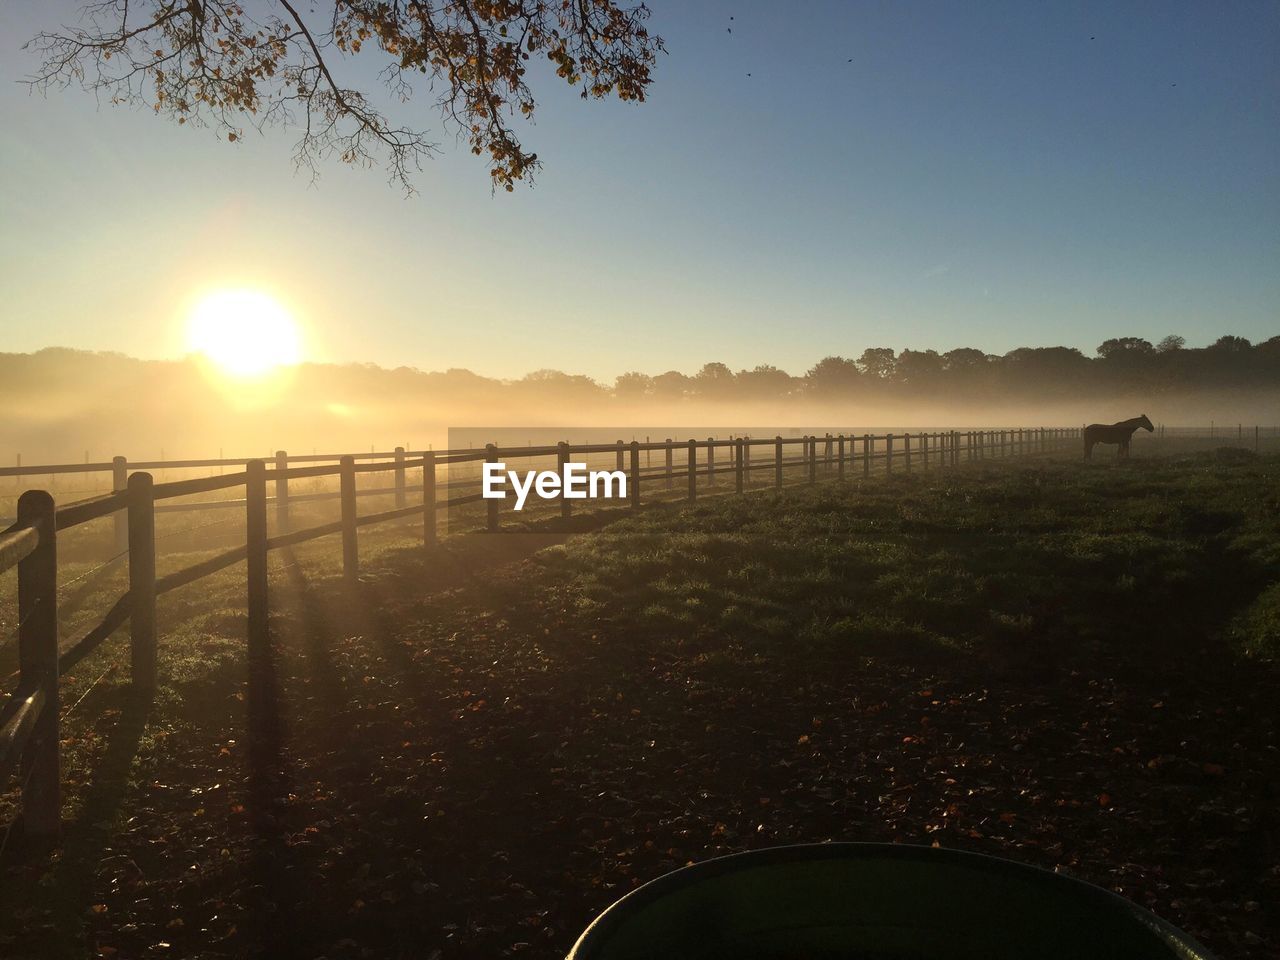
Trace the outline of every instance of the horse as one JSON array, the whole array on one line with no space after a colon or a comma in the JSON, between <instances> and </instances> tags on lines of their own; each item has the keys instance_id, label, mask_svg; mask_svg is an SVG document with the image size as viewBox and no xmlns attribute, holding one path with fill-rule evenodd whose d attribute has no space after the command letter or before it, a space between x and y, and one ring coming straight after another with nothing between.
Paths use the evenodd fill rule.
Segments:
<instances>
[{"instance_id":1,"label":"horse","mask_svg":"<svg viewBox=\"0 0 1280 960\"><path fill-rule=\"evenodd\" d=\"M1091 459L1093 447L1098 443L1118 445L1117 458L1128 458L1132 434L1141 428L1153 433L1155 427L1144 413L1138 417L1108 425L1104 424L1090 424L1083 429L1084 455L1085 459Z\"/></svg>"}]
</instances>

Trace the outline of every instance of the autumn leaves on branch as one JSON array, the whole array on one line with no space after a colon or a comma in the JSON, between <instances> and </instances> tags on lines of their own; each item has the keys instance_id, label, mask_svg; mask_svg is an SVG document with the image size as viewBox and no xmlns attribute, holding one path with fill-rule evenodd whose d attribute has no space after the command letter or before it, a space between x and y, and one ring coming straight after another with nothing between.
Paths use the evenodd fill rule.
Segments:
<instances>
[{"instance_id":1,"label":"autumn leaves on branch","mask_svg":"<svg viewBox=\"0 0 1280 960\"><path fill-rule=\"evenodd\" d=\"M537 105L526 78L532 60L546 58L563 81L579 87L582 97L643 101L662 40L644 27L650 13L644 5L624 6L609 0L450 0L444 3L343 0L312 6L281 0L242 3L213 0L106 0L86 5L78 25L40 34L28 44L43 60L30 82L40 89L74 84L109 96L112 103L144 104L172 120L210 125L235 142L246 124L259 129L275 125L299 132L294 160L314 173L317 161L330 157L363 165L384 164L392 180L411 190L410 177L438 148L421 126L396 123L382 103L407 110L415 95L414 83L424 83L447 129L465 137L473 154L488 155L493 185L510 191L518 180L530 180L539 163L536 153L524 149L512 122L530 120ZM378 76L387 89L377 95L341 82L341 69L357 58L380 65Z\"/></svg>"}]
</instances>

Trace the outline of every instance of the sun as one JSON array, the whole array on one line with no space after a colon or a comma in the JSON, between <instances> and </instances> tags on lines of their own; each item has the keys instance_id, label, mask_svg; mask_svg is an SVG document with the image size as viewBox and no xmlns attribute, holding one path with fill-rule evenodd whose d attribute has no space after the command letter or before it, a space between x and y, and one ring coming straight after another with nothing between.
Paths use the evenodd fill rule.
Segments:
<instances>
[{"instance_id":1,"label":"sun","mask_svg":"<svg viewBox=\"0 0 1280 960\"><path fill-rule=\"evenodd\" d=\"M188 323L188 346L191 351L203 355L225 374L242 378L260 377L281 367L295 365L302 359L298 325L287 309L270 295L252 289L229 289L210 294L199 301L191 312Z\"/></svg>"}]
</instances>

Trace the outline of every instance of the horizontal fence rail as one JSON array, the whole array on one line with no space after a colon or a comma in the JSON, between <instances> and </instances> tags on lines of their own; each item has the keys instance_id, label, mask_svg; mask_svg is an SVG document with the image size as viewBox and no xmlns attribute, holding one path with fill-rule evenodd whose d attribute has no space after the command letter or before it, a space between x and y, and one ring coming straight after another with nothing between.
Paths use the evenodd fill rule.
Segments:
<instances>
[{"instance_id":1,"label":"horizontal fence rail","mask_svg":"<svg viewBox=\"0 0 1280 960\"><path fill-rule=\"evenodd\" d=\"M111 471L112 491L58 507L47 490L28 490L19 497L17 520L0 534L0 572L18 568L19 673L17 687L0 711L0 784L20 772L22 829L33 837L55 836L60 830L59 678L127 623L130 628L131 688L144 699L155 692L158 642L156 598L242 562L246 563L250 705L262 694L254 664L269 654L267 560L269 552L328 536L341 535L344 579L353 584L359 575L358 529L418 516L425 546L438 542L438 511L484 502L484 527L499 530L504 500L484 499L477 490L483 462L540 461L549 469L573 462L594 463L626 473L629 506L638 507L644 498L695 501L700 494L775 489L791 484L952 469L963 463L1038 455L1077 445L1079 428L1017 428L892 434L744 437L512 447L454 450L291 456L280 450L273 459L220 459L129 463L119 456L109 463L62 464L0 469L0 476ZM94 626L64 646L59 639L57 540L61 532L107 517L113 518L115 546L128 558L128 588ZM246 542L161 577L156 575L156 515L171 510L243 509ZM341 519L293 530L291 504L338 500ZM238 467L233 473L156 483L148 469ZM325 478L338 481L338 490L292 494L289 481ZM370 496L391 497L392 508L359 515L358 499ZM172 501L227 490L244 491L241 498L178 504ZM391 484L359 491L357 476L391 473ZM576 507L562 494L547 506L568 518ZM275 533L269 536L268 518L274 511ZM465 472L450 478L452 467Z\"/></svg>"}]
</instances>

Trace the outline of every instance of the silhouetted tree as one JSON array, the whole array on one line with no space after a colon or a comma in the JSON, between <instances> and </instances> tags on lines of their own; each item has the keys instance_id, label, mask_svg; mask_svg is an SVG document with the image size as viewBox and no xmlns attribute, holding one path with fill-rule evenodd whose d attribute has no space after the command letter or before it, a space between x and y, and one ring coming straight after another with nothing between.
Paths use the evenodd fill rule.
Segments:
<instances>
[{"instance_id":1,"label":"silhouetted tree","mask_svg":"<svg viewBox=\"0 0 1280 960\"><path fill-rule=\"evenodd\" d=\"M942 355L944 369L950 372L970 372L985 367L988 361L987 355L982 351L972 348L958 348L947 352Z\"/></svg>"},{"instance_id":2,"label":"silhouetted tree","mask_svg":"<svg viewBox=\"0 0 1280 960\"><path fill-rule=\"evenodd\" d=\"M777 399L789 396L794 391L795 382L791 375L774 366L768 365L760 365L749 371L745 370L739 372L735 378L736 394L747 399Z\"/></svg>"},{"instance_id":3,"label":"silhouetted tree","mask_svg":"<svg viewBox=\"0 0 1280 960\"><path fill-rule=\"evenodd\" d=\"M1097 354L1104 359L1123 358L1130 358L1136 356L1146 356L1154 353L1154 348L1150 341L1136 337L1122 337L1107 340L1097 347Z\"/></svg>"},{"instance_id":4,"label":"silhouetted tree","mask_svg":"<svg viewBox=\"0 0 1280 960\"><path fill-rule=\"evenodd\" d=\"M654 386L654 378L640 372L627 372L615 378L614 394L621 399L639 399L652 393Z\"/></svg>"},{"instance_id":5,"label":"silhouetted tree","mask_svg":"<svg viewBox=\"0 0 1280 960\"><path fill-rule=\"evenodd\" d=\"M652 387L654 396L667 400L682 399L690 395L693 391L693 380L685 374L673 370L661 374L654 377Z\"/></svg>"},{"instance_id":6,"label":"silhouetted tree","mask_svg":"<svg viewBox=\"0 0 1280 960\"><path fill-rule=\"evenodd\" d=\"M1184 349L1186 342L1185 338L1179 335L1174 334L1170 334L1161 339L1156 346L1157 353L1167 353Z\"/></svg>"},{"instance_id":7,"label":"silhouetted tree","mask_svg":"<svg viewBox=\"0 0 1280 960\"><path fill-rule=\"evenodd\" d=\"M573 375L552 369L541 369L532 372L519 380L513 385L516 389L543 398L561 400L581 400L598 398L605 394L605 388L589 377L582 375Z\"/></svg>"},{"instance_id":8,"label":"silhouetted tree","mask_svg":"<svg viewBox=\"0 0 1280 960\"><path fill-rule=\"evenodd\" d=\"M895 363L895 351L890 348L878 347L880 348L866 348L857 362L860 369L865 376L877 379L887 379L893 375Z\"/></svg>"},{"instance_id":9,"label":"silhouetted tree","mask_svg":"<svg viewBox=\"0 0 1280 960\"><path fill-rule=\"evenodd\" d=\"M822 359L805 374L806 388L812 395L822 397L836 397L851 394L858 385L861 375L854 361L838 356L831 356Z\"/></svg>"},{"instance_id":10,"label":"silhouetted tree","mask_svg":"<svg viewBox=\"0 0 1280 960\"><path fill-rule=\"evenodd\" d=\"M734 383L734 374L727 365L717 362L712 362L704 365L694 378L694 386L697 393L704 397L715 399L726 399L731 396Z\"/></svg>"},{"instance_id":11,"label":"silhouetted tree","mask_svg":"<svg viewBox=\"0 0 1280 960\"><path fill-rule=\"evenodd\" d=\"M917 351L906 349L898 356L893 371L897 380L912 387L920 387L938 383L940 374L943 368L943 360L935 350Z\"/></svg>"},{"instance_id":12,"label":"silhouetted tree","mask_svg":"<svg viewBox=\"0 0 1280 960\"><path fill-rule=\"evenodd\" d=\"M1242 337L1231 335L1224 335L1217 340L1207 349L1227 353L1244 353L1250 349L1251 345L1249 340Z\"/></svg>"},{"instance_id":13,"label":"silhouetted tree","mask_svg":"<svg viewBox=\"0 0 1280 960\"><path fill-rule=\"evenodd\" d=\"M998 363L999 380L1007 389L1019 396L1052 396L1079 388L1089 373L1089 361L1078 349L1063 347L1021 348L1008 352Z\"/></svg>"},{"instance_id":14,"label":"silhouetted tree","mask_svg":"<svg viewBox=\"0 0 1280 960\"><path fill-rule=\"evenodd\" d=\"M531 58L546 58L563 81L580 87L582 98L614 95L627 102L644 100L662 40L646 31L647 9L606 0L561 3L454 0L444 3L349 0L304 4L287 0L263 0L249 11L235 0L106 0L85 5L77 25L39 34L30 44L44 59L32 82L40 88L78 84L111 102L143 105L179 123L209 124L233 142L243 137L242 123L259 129L274 125L301 131L294 158L309 169L326 156L361 165L384 158L394 179L407 186L410 173L437 149L423 129L401 125L383 113L378 97L340 83L338 61L356 57L380 68L394 100L410 100L419 81L429 91L447 128L466 138L473 153L488 156L493 183L508 190L538 167L537 155L522 147L512 120L532 118L536 104L526 79Z\"/></svg>"}]
</instances>

